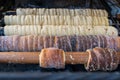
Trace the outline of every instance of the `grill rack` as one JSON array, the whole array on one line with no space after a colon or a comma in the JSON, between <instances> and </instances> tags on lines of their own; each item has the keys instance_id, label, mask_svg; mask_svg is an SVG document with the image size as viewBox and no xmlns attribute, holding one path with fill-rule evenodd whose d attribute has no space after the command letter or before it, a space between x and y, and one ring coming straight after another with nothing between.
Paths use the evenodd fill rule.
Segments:
<instances>
[{"instance_id":1,"label":"grill rack","mask_svg":"<svg viewBox=\"0 0 120 80\"><path fill-rule=\"evenodd\" d=\"M120 64L117 70L113 72L106 73L102 72L103 73L99 72L91 73L89 72L85 73L86 71L83 67L83 65L68 65L67 64L66 69L62 70L49 69L45 69L41 68L37 65L29 64L6 64L2 63L1 65L0 63L0 79L3 80L19 80L23 79L30 80L37 79L41 80L39 79L50 80L54 80L59 79L57 80L67 79L72 80L76 79L89 80L94 80L92 79L96 80L101 79L116 80L120 78L120 72L119 74L120 68ZM104 8L105 9L107 10L109 14L110 24L111 25L117 28L119 32L119 37L120 35L120 21L116 18L114 17L110 14L111 10L106 1L104 0L95 0L100 2L100 4L103 4ZM6 25L4 23L4 19L1 19L0 22L0 26L4 27L2 26ZM13 10L12 14L11 12L6 12L5 15L15 14ZM30 8L37 7L37 8L40 6L29 5L26 7L32 7ZM96 8L90 4L89 5L90 8ZM71 8L75 8L74 6L70 6L72 7L68 7ZM92 4L93 0L89 0ZM23 7L25 7L24 4ZM75 7L78 8L80 7ZM15 0L17 1L19 0ZM3 34L2 32L1 34Z\"/></svg>"},{"instance_id":2,"label":"grill rack","mask_svg":"<svg viewBox=\"0 0 120 80\"><path fill-rule=\"evenodd\" d=\"M109 18L111 23L110 24L118 29L119 32L119 36L120 36L120 21L116 18L112 16L112 14L110 12L111 12L111 10L108 4L107 4L106 0L96 0L96 1L98 1L100 4L102 4L102 7L101 8L103 8L104 7L104 9L106 9L108 12L109 13ZM89 6L89 8L96 8L91 4L94 3L95 0L94 1L93 0L89 0L90 2L89 4L86 4L87 6L86 8ZM79 69L77 67L80 67L81 66L75 65L75 66L72 66L72 68L67 67L70 72L72 70L73 71L73 69L72 68L76 68L76 69ZM10 15L12 14L15 15L15 12L13 11L12 12L7 12L4 15ZM1 21L0 21L0 26L4 26L5 24L4 24L4 19L1 19ZM69 8L72 8L73 9L73 8L79 8L79 7L70 6ZM19 65L19 64L15 64L16 67L19 67L17 65ZM9 65L6 65L8 68L11 67ZM35 65L30 65L35 67ZM57 71L52 69L52 71ZM23 7L26 7L24 4ZM30 7L30 5L28 6L27 7ZM15 69L15 67L12 66ZM30 70L35 71L31 69ZM35 6L33 6L34 8ZM36 6L38 8L38 6ZM39 69L41 69L40 67ZM85 70L83 70L84 72ZM70 67L71 67L69 64ZM83 69L83 68L80 68ZM17 71L17 70L14 70ZM79 70L82 71L82 70ZM2 66L4 66L2 65ZM21 67L21 68L23 68ZM5 72L7 72L5 71ZM2 33L1 34L2 34ZM11 64L10 64L11 65ZM38 66L38 65L37 65ZM4 68L4 67L3 67ZM17 68L16 68L17 69ZM119 69L118 69L119 70ZM1 70L2 71L2 70ZM8 70L9 71L9 70ZM35 70L36 71L36 70ZM49 70L48 71L49 71ZM50 70L51 71L51 70ZM63 70L64 71L64 70ZM76 70L77 71L77 70ZM3 71L4 72L4 71Z\"/></svg>"}]
</instances>

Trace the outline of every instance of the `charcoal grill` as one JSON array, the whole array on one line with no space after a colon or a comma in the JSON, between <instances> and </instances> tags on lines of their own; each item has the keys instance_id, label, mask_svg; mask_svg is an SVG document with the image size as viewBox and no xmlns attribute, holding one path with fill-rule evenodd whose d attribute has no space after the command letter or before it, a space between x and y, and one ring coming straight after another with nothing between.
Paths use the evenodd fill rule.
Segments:
<instances>
[{"instance_id":1,"label":"charcoal grill","mask_svg":"<svg viewBox=\"0 0 120 80\"><path fill-rule=\"evenodd\" d=\"M66 65L66 68L61 70L51 69L45 69L41 68L37 65L29 64L14 64L8 63L10 64L1 63L0 66L0 79L3 80L18 80L23 79L30 80L37 79L54 80L59 79L57 80L67 79L71 80L75 79L90 80L96 79L97 80L99 77L99 79L103 79L116 80L120 78L119 75L120 75L119 70L120 72L120 65L119 67L116 71L105 73L107 72L96 72L90 73L92 72L86 72L83 65ZM9 5L7 6L10 6L9 8L2 11L2 13L0 13L0 26L4 27L4 22L3 17L4 15L8 15L12 14L12 15L16 14L14 10L17 8L68 8L72 9L77 8L84 8L82 9L89 8L106 9L109 14L110 24L111 25L117 28L119 32L119 37L120 35L120 19L119 19L111 14L111 7L107 2L112 0L74 0L75 1L71 0L14 0L8 1L10 0L4 0L7 2L6 5L6 7L8 3L9 4L9 1L12 5L12 7ZM112 1L115 1L116 3L112 4L115 5L120 6L120 4L119 0L114 0ZM5 1L1 0L0 2L4 2ZM0 29L0 33L2 30L3 29ZM4 5L2 4L0 3L0 5ZM1 34L3 34L2 32ZM118 1L118 4L117 2Z\"/></svg>"}]
</instances>

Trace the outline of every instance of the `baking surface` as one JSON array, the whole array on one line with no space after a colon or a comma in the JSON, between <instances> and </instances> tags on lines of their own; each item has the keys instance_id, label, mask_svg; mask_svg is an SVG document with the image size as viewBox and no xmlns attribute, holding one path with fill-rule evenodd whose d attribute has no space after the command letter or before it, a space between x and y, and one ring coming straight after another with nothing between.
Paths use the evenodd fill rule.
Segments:
<instances>
[{"instance_id":1,"label":"baking surface","mask_svg":"<svg viewBox=\"0 0 120 80\"><path fill-rule=\"evenodd\" d=\"M90 73L85 70L83 65L68 65L67 64L66 69L62 70L48 69L43 69L38 66L40 65L26 64L0 64L0 79L8 80L9 79L14 80L12 79L17 80L23 79L30 80L37 79L54 80L59 79L57 80L67 79L71 80L76 79L80 79L85 80L89 79L90 80L96 79L97 80L98 78L101 79L105 79L112 80L119 79L119 75L120 75L119 71L120 69L120 65L119 67L116 71L107 73L101 72ZM60 3L60 0L57 1L53 0L48 0L49 1L47 2L46 2L47 0L39 0L41 2L35 2L37 3L32 2L33 0L30 0L31 1L29 4L25 5L26 3L26 1L30 1L28 0L24 0L23 2L25 4L21 5L19 4L23 4L20 1L22 0L15 0L18 1L15 6L19 6L19 5L22 7L31 7L29 8L38 7L36 8L41 7L45 6L45 7L49 8L52 7L50 8L57 6L55 7L66 8L76 8L74 7L79 8L77 7L81 8L85 7L86 8L97 8L104 9L102 8L109 9L109 7L104 8L106 7L103 5L101 5L102 3L98 1L105 1L103 0L93 0L91 1L93 2L89 2L92 0L81 0L82 1L76 0L75 1L69 0L62 0ZM5 11L9 10L13 9L12 10L16 8L14 7L14 8L12 7L7 8L9 9L5 9ZM117 26L115 21L115 27L117 27L119 31L118 25ZM70 2L68 4L68 1L72 1ZM0 21L0 25L1 27L1 23ZM49 2L54 1L51 3ZM88 3L85 2L89 1L88 2ZM4 12L4 10L1 11ZM45 3L43 4L44 1ZM80 6L77 5L82 5ZM1 17L1 13L0 15ZM2 32L1 34L3 34ZM36 1L38 0L35 0ZM79 3L80 2L82 3ZM75 4L76 3L78 4ZM87 4L84 4L85 3ZM13 4L12 5L14 6ZM96 5L93 5L94 4Z\"/></svg>"},{"instance_id":2,"label":"baking surface","mask_svg":"<svg viewBox=\"0 0 120 80\"><path fill-rule=\"evenodd\" d=\"M62 79L67 80L81 80L79 79L86 80L96 80L100 79L107 80L119 80L119 77L120 73L119 72L109 73L89 73L91 72L85 73L83 72L79 73L81 72L77 73L65 72L56 73L48 72L47 73L35 72L30 73L28 72L22 72L16 73L12 72L14 73L0 73L0 79L5 80L21 80L25 79L26 80L34 80L32 79L37 80L44 80L42 79L47 80L64 80ZM111 77L112 74L113 77Z\"/></svg>"},{"instance_id":3,"label":"baking surface","mask_svg":"<svg viewBox=\"0 0 120 80\"><path fill-rule=\"evenodd\" d=\"M120 73L119 71L120 69L120 65L119 67L116 71L112 72L86 72L83 67L85 66L81 65L75 65L73 66L69 65L65 66L68 68L64 70L46 69L48 70L40 68L38 65L24 64L1 64L0 67L0 80L24 80L22 79L29 80L34 80L32 79L36 80L34 79L39 80L37 79L42 80L42 79L47 80L61 80L65 79L68 80L66 79L71 80L79 79L86 80L94 80L92 79L96 80L101 79L105 80L103 79L110 80L119 80L120 76L119 77Z\"/></svg>"}]
</instances>

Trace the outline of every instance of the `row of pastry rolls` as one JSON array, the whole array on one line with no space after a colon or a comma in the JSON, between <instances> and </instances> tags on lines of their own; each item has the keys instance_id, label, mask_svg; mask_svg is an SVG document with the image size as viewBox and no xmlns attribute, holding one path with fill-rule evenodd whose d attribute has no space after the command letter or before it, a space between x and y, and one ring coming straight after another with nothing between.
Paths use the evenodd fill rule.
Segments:
<instances>
[{"instance_id":1,"label":"row of pastry rolls","mask_svg":"<svg viewBox=\"0 0 120 80\"><path fill-rule=\"evenodd\" d=\"M78 26L62 25L56 26L50 25L46 25L42 26L38 25L7 25L9 26L5 26L4 31L5 35L38 35L45 36L43 35L52 36L56 36L71 35L112 35L110 36L114 35L117 36L118 34L118 33L117 29L111 26L96 26L84 25Z\"/></svg>"},{"instance_id":2,"label":"row of pastry rolls","mask_svg":"<svg viewBox=\"0 0 120 80\"><path fill-rule=\"evenodd\" d=\"M18 15L62 15L66 16L67 15L74 16L78 15L87 16L103 16L101 17L105 16L103 17L108 17L108 14L106 10L96 9L70 9L56 8L57 9L53 8L52 9L40 8L31 8L33 9L29 8L20 8L16 9L17 16Z\"/></svg>"},{"instance_id":3,"label":"row of pastry rolls","mask_svg":"<svg viewBox=\"0 0 120 80\"><path fill-rule=\"evenodd\" d=\"M69 36L40 36L34 35L30 35L28 36L0 36L0 51L19 51L23 52L28 51L40 51L45 48L53 47L57 48L62 49L65 51L86 51L88 49L92 49L96 47L108 48L117 50L118 52L120 49L120 45L119 47L120 42L120 38L115 36L106 36L98 35L82 36L75 36L77 35Z\"/></svg>"},{"instance_id":4,"label":"row of pastry rolls","mask_svg":"<svg viewBox=\"0 0 120 80\"><path fill-rule=\"evenodd\" d=\"M4 19L6 25L76 25L74 26L78 25L76 26L81 25L91 25L96 26L100 25L103 26L107 26L109 25L109 21L107 17L100 17L84 16L61 16L53 15L55 16L45 15L41 16L37 15L17 15L15 16L11 15L9 16L5 16Z\"/></svg>"}]
</instances>

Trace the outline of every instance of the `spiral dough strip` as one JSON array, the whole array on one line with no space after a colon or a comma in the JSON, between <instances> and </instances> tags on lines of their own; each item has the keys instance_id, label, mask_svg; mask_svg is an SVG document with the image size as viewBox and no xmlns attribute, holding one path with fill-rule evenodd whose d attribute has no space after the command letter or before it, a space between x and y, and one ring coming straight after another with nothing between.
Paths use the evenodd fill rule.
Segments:
<instances>
[{"instance_id":1,"label":"spiral dough strip","mask_svg":"<svg viewBox=\"0 0 120 80\"><path fill-rule=\"evenodd\" d=\"M9 16L5 16L4 19L6 25L42 25L40 26L47 25L58 25L56 26L63 25L72 25L76 26L81 25L88 25L99 26L97 25L102 26L109 26L109 21L107 17L103 17L89 16L77 16L79 15L75 16L67 16L69 15L64 16L52 15L53 16L47 15L42 15L44 16L36 15L13 15L15 16L11 15Z\"/></svg>"},{"instance_id":2,"label":"spiral dough strip","mask_svg":"<svg viewBox=\"0 0 120 80\"><path fill-rule=\"evenodd\" d=\"M85 16L101 16L99 17L105 16L103 17L108 17L108 12L107 14L106 10L96 9L65 9L61 8L63 9L59 8L60 9L56 8L58 9L51 8L53 9L40 8L36 9L36 8L29 9L31 8L18 8L16 11L17 15L56 15L67 16L65 15L74 16L78 15Z\"/></svg>"},{"instance_id":3,"label":"spiral dough strip","mask_svg":"<svg viewBox=\"0 0 120 80\"><path fill-rule=\"evenodd\" d=\"M58 26L46 25L42 26L36 25L23 25L25 26L19 25L7 25L9 26L5 26L4 30L4 34L7 36L14 35L33 35L48 36L60 36L69 35L67 36L72 35L107 35L114 36L118 36L118 32L117 29L111 26L93 26L93 27L89 25L75 26L70 26L66 25L62 26L64 25Z\"/></svg>"},{"instance_id":4,"label":"spiral dough strip","mask_svg":"<svg viewBox=\"0 0 120 80\"><path fill-rule=\"evenodd\" d=\"M0 51L20 51L24 52L29 51L27 52L32 51L41 51L41 49L46 48L53 47L57 48L62 49L65 51L84 51L88 49L91 49L97 47L107 48L114 49L118 51L120 50L120 45L119 47L120 42L120 38L119 37L103 36L98 35L90 36L41 36L33 35L35 36L29 35L31 36L0 36Z\"/></svg>"}]
</instances>

